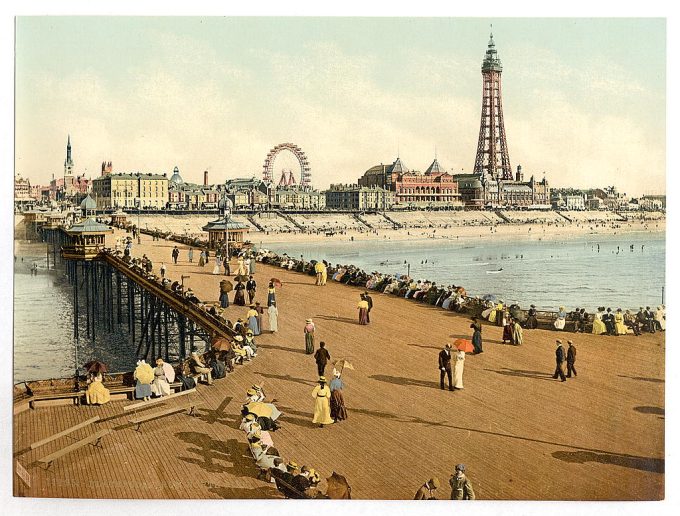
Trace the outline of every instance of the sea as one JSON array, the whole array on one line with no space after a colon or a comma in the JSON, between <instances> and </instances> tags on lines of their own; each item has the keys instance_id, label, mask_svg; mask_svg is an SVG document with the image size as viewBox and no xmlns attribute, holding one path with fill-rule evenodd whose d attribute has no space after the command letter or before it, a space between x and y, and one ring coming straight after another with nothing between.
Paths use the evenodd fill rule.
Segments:
<instances>
[{"instance_id":1,"label":"sea","mask_svg":"<svg viewBox=\"0 0 680 516\"><path fill-rule=\"evenodd\" d=\"M662 303L665 280L665 233L639 233L615 235L584 235L562 240L542 240L518 237L511 240L440 240L380 241L374 240L340 241L330 238L325 242L267 244L267 249L307 260L325 259L333 264L354 264L369 272L376 271L394 274L409 274L417 279L434 281L438 284L463 286L473 296L491 295L508 303L517 303L524 308L534 303L539 309L552 310L564 305L569 311L579 306L593 312L598 306L636 309L640 306L656 306ZM95 342L81 335L77 343L74 338L72 290L61 267L47 269L46 245L19 241L15 243L14 282L14 382L73 376L76 367L93 358L103 360L113 372L133 369L136 349L124 331L112 335L98 330ZM34 262L38 267L38 275L31 275L30 269Z\"/></svg>"}]
</instances>

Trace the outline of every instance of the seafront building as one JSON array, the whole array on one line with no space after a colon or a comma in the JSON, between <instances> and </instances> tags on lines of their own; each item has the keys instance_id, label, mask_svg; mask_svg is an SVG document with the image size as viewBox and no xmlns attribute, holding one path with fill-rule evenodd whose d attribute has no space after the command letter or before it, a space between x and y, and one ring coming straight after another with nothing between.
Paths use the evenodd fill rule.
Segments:
<instances>
[{"instance_id":1,"label":"seafront building","mask_svg":"<svg viewBox=\"0 0 680 516\"><path fill-rule=\"evenodd\" d=\"M110 173L92 180L92 194L96 201L98 209L136 208L147 209L151 208L158 209L163 209L167 206L169 182L166 174L138 173Z\"/></svg>"},{"instance_id":2,"label":"seafront building","mask_svg":"<svg viewBox=\"0 0 680 516\"><path fill-rule=\"evenodd\" d=\"M384 189L392 192L394 199L394 204L411 207L422 207L461 206L457 183L452 175L445 171L436 158L424 173L409 170L399 157L390 165L379 164L369 168L357 182L359 187Z\"/></svg>"},{"instance_id":3,"label":"seafront building","mask_svg":"<svg viewBox=\"0 0 680 516\"><path fill-rule=\"evenodd\" d=\"M168 183L168 191L167 208L171 209L192 210L200 210L213 209L217 208L221 193L216 187L208 184L208 171L204 171L204 180L203 185L185 182L181 176L178 167L175 166L171 177Z\"/></svg>"},{"instance_id":4,"label":"seafront building","mask_svg":"<svg viewBox=\"0 0 680 516\"><path fill-rule=\"evenodd\" d=\"M369 211L384 211L393 207L395 196L393 192L377 186L367 187L368 186L351 185L331 184L329 188L325 193L326 201L326 208L334 210Z\"/></svg>"}]
</instances>

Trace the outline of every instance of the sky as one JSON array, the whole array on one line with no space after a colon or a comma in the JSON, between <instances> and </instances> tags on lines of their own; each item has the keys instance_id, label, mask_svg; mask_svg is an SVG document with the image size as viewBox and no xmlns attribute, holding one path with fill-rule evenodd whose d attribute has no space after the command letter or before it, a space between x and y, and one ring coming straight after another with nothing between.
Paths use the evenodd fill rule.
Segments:
<instances>
[{"instance_id":1,"label":"sky","mask_svg":"<svg viewBox=\"0 0 680 516\"><path fill-rule=\"evenodd\" d=\"M436 156L448 172L471 172L475 156L481 112L481 67L492 23L497 52L503 64L503 108L511 166L522 165L525 177L547 178L553 187L603 187L611 184L632 196L666 191L666 21L662 18L440 18L120 17L30 17L16 19L15 172L41 185L62 174L67 136L71 136L76 173L96 178L103 160L113 161L114 172L169 172L177 165L185 181L201 182L206 169L212 183L236 177L261 177L263 161L272 146L289 141L303 148L311 165L313 186L324 189L331 183L354 183L370 166L400 158L409 168L424 171ZM286 167L299 177L299 167L293 155L281 152L274 165L276 179Z\"/></svg>"}]
</instances>

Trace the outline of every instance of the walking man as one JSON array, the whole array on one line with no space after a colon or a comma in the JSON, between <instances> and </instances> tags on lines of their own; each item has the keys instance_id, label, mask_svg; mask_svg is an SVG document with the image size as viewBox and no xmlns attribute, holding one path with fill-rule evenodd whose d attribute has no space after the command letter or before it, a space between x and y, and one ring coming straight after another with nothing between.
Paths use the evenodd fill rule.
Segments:
<instances>
[{"instance_id":1,"label":"walking man","mask_svg":"<svg viewBox=\"0 0 680 516\"><path fill-rule=\"evenodd\" d=\"M574 366L576 358L576 348L571 340L568 341L567 360L567 373L566 378L572 378L572 371L574 377L577 376L577 373Z\"/></svg>"},{"instance_id":2,"label":"walking man","mask_svg":"<svg viewBox=\"0 0 680 516\"><path fill-rule=\"evenodd\" d=\"M440 351L439 356L440 382L440 387L443 391L445 389L445 385L444 380L446 374L448 376L449 390L452 391L454 390L452 380L451 357L451 344L447 343L442 351Z\"/></svg>"},{"instance_id":3,"label":"walking man","mask_svg":"<svg viewBox=\"0 0 680 516\"><path fill-rule=\"evenodd\" d=\"M179 254L179 250L177 246L174 246L173 250L172 251L172 257L174 264L177 264Z\"/></svg>"},{"instance_id":4,"label":"walking man","mask_svg":"<svg viewBox=\"0 0 680 516\"><path fill-rule=\"evenodd\" d=\"M451 494L451 500L475 500L475 494L471 484L465 473L465 464L456 464L454 473L449 480L452 489Z\"/></svg>"},{"instance_id":5,"label":"walking man","mask_svg":"<svg viewBox=\"0 0 680 516\"><path fill-rule=\"evenodd\" d=\"M326 368L327 362L331 359L329 352L325 348L325 342L321 340L320 344L320 348L315 352L314 357L317 364L318 372L319 376L324 376L325 366Z\"/></svg>"},{"instance_id":6,"label":"walking man","mask_svg":"<svg viewBox=\"0 0 680 516\"><path fill-rule=\"evenodd\" d=\"M555 379L560 378L562 382L566 381L565 373L564 373L565 351L562 344L561 340L557 339L556 342L557 346L556 351L556 368L553 377Z\"/></svg>"},{"instance_id":7,"label":"walking man","mask_svg":"<svg viewBox=\"0 0 680 516\"><path fill-rule=\"evenodd\" d=\"M246 290L248 294L249 298L249 303L253 304L255 296L256 292L256 282L253 277L252 275L251 275L246 283Z\"/></svg>"}]
</instances>

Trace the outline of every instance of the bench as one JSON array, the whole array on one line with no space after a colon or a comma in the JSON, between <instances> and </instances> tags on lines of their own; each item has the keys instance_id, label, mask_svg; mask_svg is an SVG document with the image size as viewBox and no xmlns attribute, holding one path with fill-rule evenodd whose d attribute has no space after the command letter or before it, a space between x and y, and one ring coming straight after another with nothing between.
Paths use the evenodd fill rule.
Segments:
<instances>
[{"instance_id":1,"label":"bench","mask_svg":"<svg viewBox=\"0 0 680 516\"><path fill-rule=\"evenodd\" d=\"M59 438L67 435L77 430L85 427L100 420L100 416L96 416L76 425L68 428L58 433L44 439L31 444L30 449L32 450L42 446Z\"/></svg>"},{"instance_id":2,"label":"bench","mask_svg":"<svg viewBox=\"0 0 680 516\"><path fill-rule=\"evenodd\" d=\"M33 409L35 408L35 402L52 400L67 399L72 399L78 407L81 403L81 399L84 395L84 391L68 391L66 392L48 392L40 394L35 394L29 401L29 407Z\"/></svg>"},{"instance_id":3,"label":"bench","mask_svg":"<svg viewBox=\"0 0 680 516\"><path fill-rule=\"evenodd\" d=\"M102 438L113 431L110 429L104 429L59 450L55 452L38 459L38 462L46 465L45 470L49 468L53 461L87 445L94 443L93 446L100 447L100 442Z\"/></svg>"},{"instance_id":4,"label":"bench","mask_svg":"<svg viewBox=\"0 0 680 516\"><path fill-rule=\"evenodd\" d=\"M204 402L192 402L185 405L166 409L150 413L127 420L130 424L137 425L136 431L140 431L141 425L145 422L156 419L187 410L189 410L188 415L192 417L196 406L201 406Z\"/></svg>"},{"instance_id":5,"label":"bench","mask_svg":"<svg viewBox=\"0 0 680 516\"><path fill-rule=\"evenodd\" d=\"M157 398L154 398L150 400L128 405L123 408L124 412L126 412L130 410L134 410L151 405L164 402L170 399L176 398L187 394L191 394L196 392L196 388L187 390L175 393L165 396Z\"/></svg>"}]
</instances>

